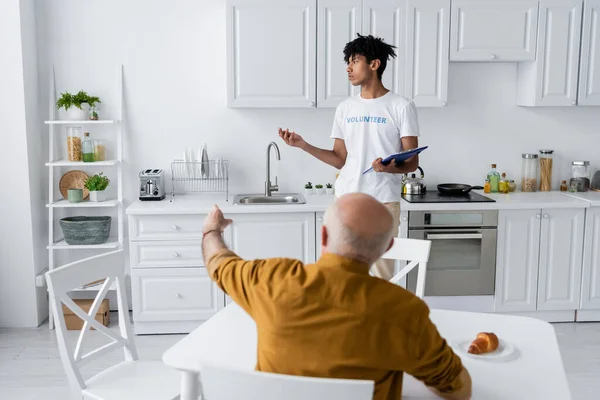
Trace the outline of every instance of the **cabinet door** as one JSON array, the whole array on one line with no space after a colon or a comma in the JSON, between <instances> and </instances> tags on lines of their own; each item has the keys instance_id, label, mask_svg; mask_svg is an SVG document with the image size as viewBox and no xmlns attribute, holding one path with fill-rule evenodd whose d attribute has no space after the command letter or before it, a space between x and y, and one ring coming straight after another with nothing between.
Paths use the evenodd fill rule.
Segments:
<instances>
[{"instance_id":1,"label":"cabinet door","mask_svg":"<svg viewBox=\"0 0 600 400\"><path fill-rule=\"evenodd\" d=\"M238 214L229 216L234 219L231 226L232 234L232 249L241 257L247 259L262 259L276 257L282 257L298 259L306 263L311 263L315 261L315 213L273 213L271 214Z\"/></svg>"},{"instance_id":2,"label":"cabinet door","mask_svg":"<svg viewBox=\"0 0 600 400\"><path fill-rule=\"evenodd\" d=\"M360 88L352 85L349 80L343 56L343 49L346 44L356 38L361 29L362 11L361 0L318 0L318 19L317 32L318 36L317 51L317 107L335 107L342 101L359 92Z\"/></svg>"},{"instance_id":3,"label":"cabinet door","mask_svg":"<svg viewBox=\"0 0 600 400\"><path fill-rule=\"evenodd\" d=\"M568 106L577 104L579 57L583 0L541 0L540 5L536 62L526 63L520 63L518 67L518 105L527 106Z\"/></svg>"},{"instance_id":4,"label":"cabinet door","mask_svg":"<svg viewBox=\"0 0 600 400\"><path fill-rule=\"evenodd\" d=\"M499 213L497 251L495 297L495 311L536 311L538 268L541 219L540 210L501 210Z\"/></svg>"},{"instance_id":5,"label":"cabinet door","mask_svg":"<svg viewBox=\"0 0 600 400\"><path fill-rule=\"evenodd\" d=\"M318 212L315 217L316 221L315 233L316 251L316 260L317 260L321 257L322 253L322 233L321 233L324 221L324 213L320 212Z\"/></svg>"},{"instance_id":6,"label":"cabinet door","mask_svg":"<svg viewBox=\"0 0 600 400\"><path fill-rule=\"evenodd\" d=\"M583 262L582 292L581 309L591 309L600 310L600 207L587 208L586 217Z\"/></svg>"},{"instance_id":7,"label":"cabinet door","mask_svg":"<svg viewBox=\"0 0 600 400\"><path fill-rule=\"evenodd\" d=\"M316 96L316 0L227 0L228 105L232 107L315 107Z\"/></svg>"},{"instance_id":8,"label":"cabinet door","mask_svg":"<svg viewBox=\"0 0 600 400\"><path fill-rule=\"evenodd\" d=\"M134 321L168 321L207 320L224 307L224 300L223 293L210 278L205 268L170 268L168 269L135 269L131 271Z\"/></svg>"},{"instance_id":9,"label":"cabinet door","mask_svg":"<svg viewBox=\"0 0 600 400\"><path fill-rule=\"evenodd\" d=\"M585 4L583 16L583 27L582 36L581 57L579 87L579 94L578 105L600 105L600 6L600 0L585 0Z\"/></svg>"},{"instance_id":10,"label":"cabinet door","mask_svg":"<svg viewBox=\"0 0 600 400\"><path fill-rule=\"evenodd\" d=\"M538 13L538 0L452 0L450 61L535 61L536 40Z\"/></svg>"},{"instance_id":11,"label":"cabinet door","mask_svg":"<svg viewBox=\"0 0 600 400\"><path fill-rule=\"evenodd\" d=\"M573 310L578 308L580 300L584 226L584 210L560 209L544 209L541 228L538 293L538 310Z\"/></svg>"},{"instance_id":12,"label":"cabinet door","mask_svg":"<svg viewBox=\"0 0 600 400\"><path fill-rule=\"evenodd\" d=\"M406 0L363 0L363 34L382 38L387 43L396 46L396 58L389 60L385 71L382 78L383 86L402 96L406 96L405 87L406 59Z\"/></svg>"},{"instance_id":13,"label":"cabinet door","mask_svg":"<svg viewBox=\"0 0 600 400\"><path fill-rule=\"evenodd\" d=\"M450 0L409 0L407 10L407 60L406 94L409 99L413 99L416 105L420 107L438 107L447 105L448 70L449 62L448 52L450 29Z\"/></svg>"}]
</instances>

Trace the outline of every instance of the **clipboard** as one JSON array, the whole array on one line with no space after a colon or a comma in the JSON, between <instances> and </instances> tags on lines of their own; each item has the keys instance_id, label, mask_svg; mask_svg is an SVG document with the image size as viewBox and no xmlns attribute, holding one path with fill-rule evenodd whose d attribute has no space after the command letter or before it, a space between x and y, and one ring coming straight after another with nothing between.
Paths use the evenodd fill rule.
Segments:
<instances>
[{"instance_id":1,"label":"clipboard","mask_svg":"<svg viewBox=\"0 0 600 400\"><path fill-rule=\"evenodd\" d=\"M411 157L420 153L429 147L427 146L421 147L404 151L389 156L382 160L382 165L388 165L393 159L397 163L403 162ZM372 170L373 168L371 167L363 172L363 175Z\"/></svg>"}]
</instances>

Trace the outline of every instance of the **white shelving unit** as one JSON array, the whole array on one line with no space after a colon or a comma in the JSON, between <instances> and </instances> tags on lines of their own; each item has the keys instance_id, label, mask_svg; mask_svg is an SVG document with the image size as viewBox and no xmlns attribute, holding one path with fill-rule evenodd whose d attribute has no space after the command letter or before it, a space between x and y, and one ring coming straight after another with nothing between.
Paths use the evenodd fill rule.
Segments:
<instances>
[{"instance_id":1,"label":"white shelving unit","mask_svg":"<svg viewBox=\"0 0 600 400\"><path fill-rule=\"evenodd\" d=\"M49 201L46 206L48 211L48 270L53 270L55 266L55 251L78 251L92 249L104 249L111 250L123 248L124 234L123 177L122 167L123 155L123 67L119 64L117 78L117 97L116 95L118 119L114 120L89 120L73 121L56 119L56 95L55 72L53 67L50 76L49 107L49 120L45 122L49 131L49 149L48 162L44 164L48 169L48 181L49 185L48 194ZM98 245L68 245L63 238L56 234L54 227L55 223L55 212L56 208L111 208L116 208L117 218L117 237L110 237L106 243ZM66 160L55 159L54 148L58 130L69 125L77 126L112 125L116 134L117 158L99 162L73 162ZM103 202L92 202L70 203L65 199L59 198L60 194L55 186L55 172L58 167L80 168L115 167L117 172L117 180L110 185L117 184L117 199L110 199ZM100 289L101 285L79 288L78 291L91 291ZM52 313L49 311L49 324L50 330L54 328ZM38 285L45 285L45 279L35 279Z\"/></svg>"}]
</instances>

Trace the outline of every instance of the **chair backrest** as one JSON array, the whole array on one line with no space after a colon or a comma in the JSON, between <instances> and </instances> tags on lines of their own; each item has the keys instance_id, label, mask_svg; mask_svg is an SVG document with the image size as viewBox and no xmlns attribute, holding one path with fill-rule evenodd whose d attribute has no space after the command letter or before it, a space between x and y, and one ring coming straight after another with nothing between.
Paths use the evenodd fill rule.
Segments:
<instances>
[{"instance_id":1,"label":"chair backrest","mask_svg":"<svg viewBox=\"0 0 600 400\"><path fill-rule=\"evenodd\" d=\"M261 372L236 370L210 365L202 365L201 379L203 398L210 400L282 400L329 400L333 399L356 400L371 400L374 392L374 381L364 380L336 379L294 376Z\"/></svg>"},{"instance_id":2,"label":"chair backrest","mask_svg":"<svg viewBox=\"0 0 600 400\"><path fill-rule=\"evenodd\" d=\"M133 339L133 334L130 323L125 282L123 250L112 251L62 266L46 273L46 279L49 290L49 297L55 322L56 331L61 359L68 378L71 389L76 393L87 387L78 368L118 348L124 348L125 360L137 360L137 353ZM116 288L120 334L110 330L99 322L95 320L95 316L102 302L111 286ZM75 304L68 294L72 290L98 280L105 280L96 295L88 314ZM62 303L76 315L84 321L74 351L70 351L66 338L66 326ZM85 336L91 327L108 337L112 342L82 355L82 347Z\"/></svg>"},{"instance_id":3,"label":"chair backrest","mask_svg":"<svg viewBox=\"0 0 600 400\"><path fill-rule=\"evenodd\" d=\"M391 278L389 282L397 283L413 269L418 265L418 274L415 294L420 298L424 298L425 282L427 265L429 258L431 244L430 240L408 239L395 237L393 246L381 257L385 259L391 259L405 261L411 261Z\"/></svg>"}]
</instances>

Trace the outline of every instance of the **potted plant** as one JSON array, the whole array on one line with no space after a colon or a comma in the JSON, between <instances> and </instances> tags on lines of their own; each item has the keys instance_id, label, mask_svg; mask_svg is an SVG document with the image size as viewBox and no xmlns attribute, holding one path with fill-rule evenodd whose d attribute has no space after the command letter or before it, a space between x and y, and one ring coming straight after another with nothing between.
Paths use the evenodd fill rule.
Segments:
<instances>
[{"instance_id":1,"label":"potted plant","mask_svg":"<svg viewBox=\"0 0 600 400\"><path fill-rule=\"evenodd\" d=\"M316 185L315 186L315 191L317 195L321 195L325 193L324 192L323 185L319 184L318 184Z\"/></svg>"},{"instance_id":2,"label":"potted plant","mask_svg":"<svg viewBox=\"0 0 600 400\"><path fill-rule=\"evenodd\" d=\"M84 91L80 91L76 94L72 94L67 91L65 91L57 101L56 106L58 110L64 108L67 120L84 120L88 118L88 111L90 104L100 103L100 99L95 96L90 96ZM97 109L96 114L97 116Z\"/></svg>"},{"instance_id":3,"label":"potted plant","mask_svg":"<svg viewBox=\"0 0 600 400\"><path fill-rule=\"evenodd\" d=\"M334 190L332 186L332 184L328 183L326 185L326 192L329 196L330 195L334 194Z\"/></svg>"},{"instance_id":4,"label":"potted plant","mask_svg":"<svg viewBox=\"0 0 600 400\"><path fill-rule=\"evenodd\" d=\"M97 202L106 201L106 194L105 190L108 186L110 182L109 178L103 175L102 171L101 173L88 178L85 182L84 186L89 190L90 197L90 201Z\"/></svg>"},{"instance_id":5,"label":"potted plant","mask_svg":"<svg viewBox=\"0 0 600 400\"><path fill-rule=\"evenodd\" d=\"M312 195L314 193L312 184L313 183L309 182L304 186L305 190L305 194L308 195Z\"/></svg>"}]
</instances>

